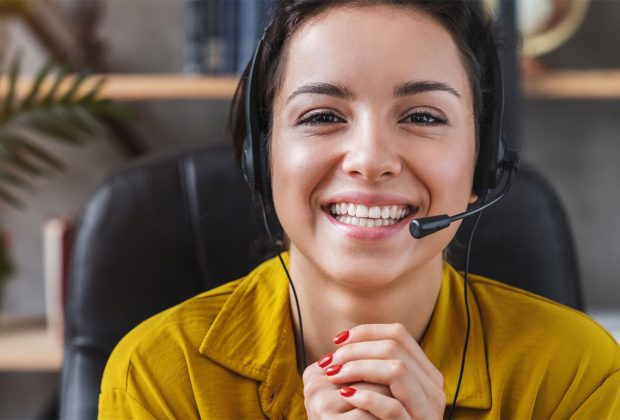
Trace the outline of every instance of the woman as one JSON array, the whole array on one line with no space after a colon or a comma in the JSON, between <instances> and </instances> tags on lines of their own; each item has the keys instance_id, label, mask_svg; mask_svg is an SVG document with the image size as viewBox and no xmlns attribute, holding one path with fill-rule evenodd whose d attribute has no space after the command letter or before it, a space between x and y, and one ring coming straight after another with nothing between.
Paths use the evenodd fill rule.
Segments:
<instances>
[{"instance_id":1,"label":"woman","mask_svg":"<svg viewBox=\"0 0 620 420\"><path fill-rule=\"evenodd\" d=\"M326 2L289 0L279 2L265 39L265 57L259 57L262 108L267 127L264 141L269 171L263 197L276 214L290 244L285 259L298 296L303 324L303 340L292 293L278 258L267 261L244 278L199 295L144 322L119 343L106 367L100 399L100 417L213 418L442 418L456 395L466 328L462 276L441 258L458 227L458 223L418 241L410 237L407 227L412 218L459 213L478 198L473 183L485 110L481 98L491 86L485 51L493 47L490 23L475 2L398 1L380 0ZM470 276L471 336L454 413L455 417L490 418L611 417L620 411L620 348L604 330L582 314L533 295L477 276ZM232 108L233 138L240 152L245 136L243 97L246 88L243 77Z\"/></svg>"}]
</instances>

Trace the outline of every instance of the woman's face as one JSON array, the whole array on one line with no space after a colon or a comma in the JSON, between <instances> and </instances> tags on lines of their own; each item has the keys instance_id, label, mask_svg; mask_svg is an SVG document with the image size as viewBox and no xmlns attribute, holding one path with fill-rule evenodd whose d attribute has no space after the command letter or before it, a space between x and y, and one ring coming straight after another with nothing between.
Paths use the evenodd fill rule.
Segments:
<instances>
[{"instance_id":1,"label":"woman's face","mask_svg":"<svg viewBox=\"0 0 620 420\"><path fill-rule=\"evenodd\" d=\"M437 261L458 228L458 222L445 230L420 240L411 238L407 223L414 218L462 212L473 200L472 185L476 151L473 107L467 74L450 34L433 19L409 9L375 7L333 8L303 24L290 40L286 54L282 82L274 100L271 157L273 198L278 217L290 240L292 257L301 258L329 277L354 287L378 286L407 277L431 261Z\"/></svg>"}]
</instances>

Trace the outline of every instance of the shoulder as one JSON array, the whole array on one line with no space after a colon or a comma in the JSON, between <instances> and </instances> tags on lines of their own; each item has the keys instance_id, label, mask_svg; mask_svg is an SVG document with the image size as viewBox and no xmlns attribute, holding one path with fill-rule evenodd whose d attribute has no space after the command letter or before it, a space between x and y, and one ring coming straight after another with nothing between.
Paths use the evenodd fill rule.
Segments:
<instances>
[{"instance_id":1,"label":"shoulder","mask_svg":"<svg viewBox=\"0 0 620 420\"><path fill-rule=\"evenodd\" d=\"M605 329L584 313L533 293L480 276L472 275L470 279L471 286L478 303L486 324L490 326L502 327L513 326L515 330L533 335L540 334L544 335L547 339L552 338L559 340L566 344L570 342L577 344L586 340L617 353L618 346L614 338Z\"/></svg>"},{"instance_id":2,"label":"shoulder","mask_svg":"<svg viewBox=\"0 0 620 420\"><path fill-rule=\"evenodd\" d=\"M500 357L504 359L510 359L521 366L545 366L549 374L564 372L565 380L570 382L572 375L585 369L589 371L582 379L589 375L593 381L598 381L620 369L620 347L611 334L584 313L537 295L484 277L473 275L470 280L471 288L480 312L486 342L490 350L489 357Z\"/></svg>"},{"instance_id":3,"label":"shoulder","mask_svg":"<svg viewBox=\"0 0 620 420\"><path fill-rule=\"evenodd\" d=\"M140 371L148 370L152 365L157 367L157 378L165 377L168 370L171 376L178 375L179 367L187 366L191 358L199 358L201 344L222 310L230 305L237 306L237 301L243 296L253 299L258 295L257 291L261 286L268 287L269 283L262 280L273 276L275 271L273 261L265 261L245 277L204 292L147 319L130 331L115 347L106 365L102 384L102 388L128 389L129 385L128 381Z\"/></svg>"},{"instance_id":4,"label":"shoulder","mask_svg":"<svg viewBox=\"0 0 620 420\"><path fill-rule=\"evenodd\" d=\"M240 320L252 319L252 314L257 313L256 307L263 308L258 301L261 296L270 295L272 289L271 282L265 280L274 275L273 263L264 262L247 276L195 296L146 320L129 332L115 347L105 367L99 399L99 412L101 418L121 418L146 417L135 413L146 413L155 418L188 418L211 417L200 410L207 410L212 413L218 413L230 401L222 398L215 404L212 398L226 388L233 394L242 389L249 395L248 390L255 386L255 380L241 380L238 375L231 375L231 370L206 350L213 350L208 343L209 337L215 336L224 348L232 343L238 344L239 340L234 337L248 334ZM229 328L222 334L218 334L217 325Z\"/></svg>"},{"instance_id":5,"label":"shoulder","mask_svg":"<svg viewBox=\"0 0 620 420\"><path fill-rule=\"evenodd\" d=\"M152 361L157 363L160 374L168 368L173 369L185 363L182 359L184 353L195 354L208 329L229 298L245 278L241 278L195 296L177 305L155 315L144 321L124 336L114 349L106 365L101 389L110 388L127 390L129 377L128 373L136 363L143 365L148 364Z\"/></svg>"}]
</instances>

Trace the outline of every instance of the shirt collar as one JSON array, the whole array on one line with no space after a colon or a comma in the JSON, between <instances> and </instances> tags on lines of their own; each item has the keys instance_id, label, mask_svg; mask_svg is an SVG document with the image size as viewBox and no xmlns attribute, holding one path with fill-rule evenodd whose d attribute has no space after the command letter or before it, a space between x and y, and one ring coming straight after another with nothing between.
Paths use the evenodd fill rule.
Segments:
<instances>
[{"instance_id":1,"label":"shirt collar","mask_svg":"<svg viewBox=\"0 0 620 420\"><path fill-rule=\"evenodd\" d=\"M227 301L205 336L199 350L204 355L237 373L260 382L259 395L263 409L268 416L276 415L296 405L303 407L303 384L297 371L295 341L290 315L288 283L278 260L274 258L261 265L240 283ZM466 330L466 315L462 284L464 278L449 264L444 262L441 289L429 326L421 344L422 350L444 376L444 390L448 404L452 403L457 385ZM468 285L471 328L464 373L456 406L461 407L487 409L491 408L491 395L485 343L479 310L475 296ZM301 399L300 404L292 404L293 399ZM284 260L288 265L288 254L283 254Z\"/></svg>"},{"instance_id":2,"label":"shirt collar","mask_svg":"<svg viewBox=\"0 0 620 420\"><path fill-rule=\"evenodd\" d=\"M463 348L467 327L465 301L463 290L463 276L459 273L448 263L444 263L443 267L442 284L438 299L426 334L422 341L421 346L424 352L438 370L443 373L444 383L444 390L448 404L452 405L460 371ZM491 396L490 378L488 370L486 348L481 317L475 294L468 284L468 295L471 323L470 334L466 357L464 372L456 406L481 409L490 409L492 401Z\"/></svg>"},{"instance_id":3,"label":"shirt collar","mask_svg":"<svg viewBox=\"0 0 620 420\"><path fill-rule=\"evenodd\" d=\"M288 282L278 259L274 258L261 265L239 284L225 304L209 329L199 349L200 353L218 363L239 374L260 382L258 393L263 412L269 417L278 417L283 413L288 417L295 418L296 414L289 411L304 407L303 400L303 383L297 370L294 332L290 318ZM288 254L283 254L284 261L288 265Z\"/></svg>"}]
</instances>

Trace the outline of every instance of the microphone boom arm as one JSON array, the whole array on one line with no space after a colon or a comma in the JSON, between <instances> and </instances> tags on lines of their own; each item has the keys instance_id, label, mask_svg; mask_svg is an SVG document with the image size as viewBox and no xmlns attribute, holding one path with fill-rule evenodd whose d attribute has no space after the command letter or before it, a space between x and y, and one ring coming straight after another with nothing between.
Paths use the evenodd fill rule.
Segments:
<instances>
[{"instance_id":1,"label":"microphone boom arm","mask_svg":"<svg viewBox=\"0 0 620 420\"><path fill-rule=\"evenodd\" d=\"M508 170L508 178L502 190L491 200L475 206L466 211L453 216L443 215L433 216L411 220L409 227L410 233L414 238L419 239L441 230L449 226L454 221L462 219L476 214L495 204L503 198L510 188L513 174L518 170L518 156L516 152L512 151L508 151L506 160L501 163L504 170Z\"/></svg>"}]
</instances>

